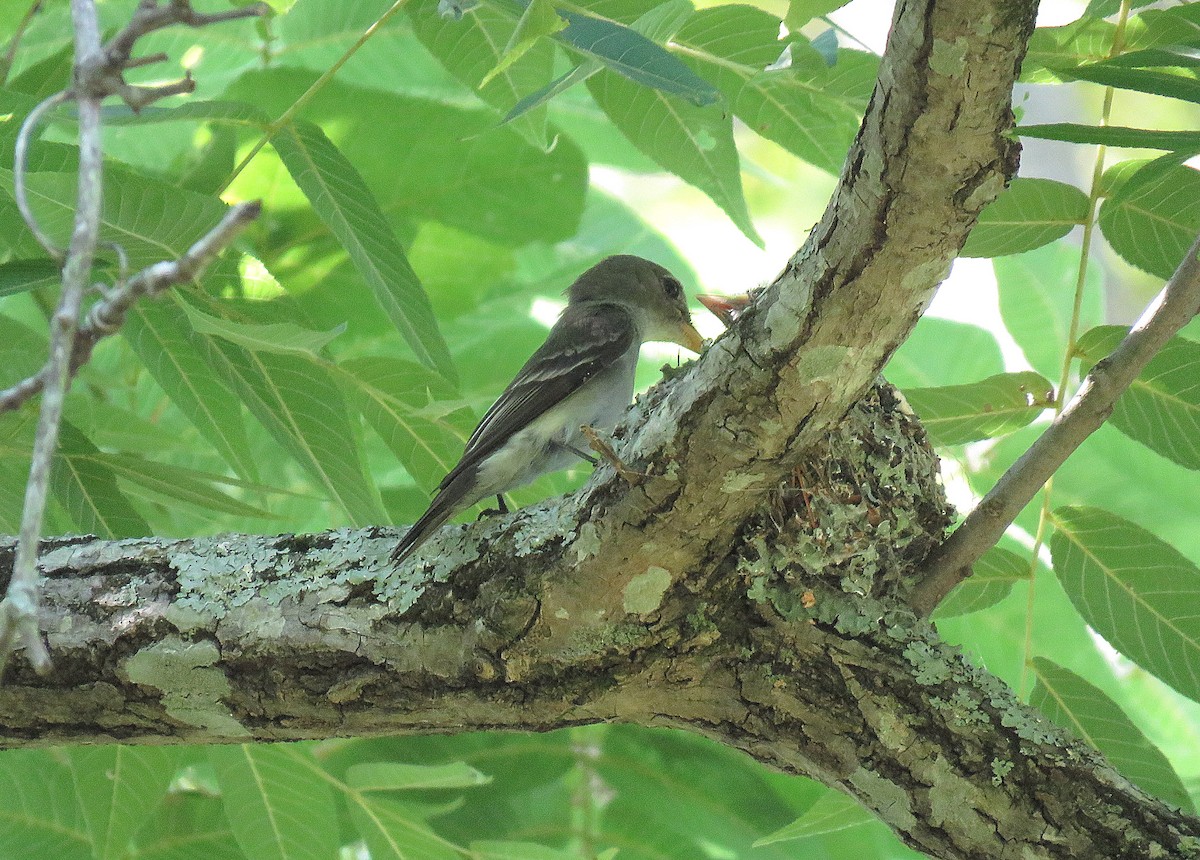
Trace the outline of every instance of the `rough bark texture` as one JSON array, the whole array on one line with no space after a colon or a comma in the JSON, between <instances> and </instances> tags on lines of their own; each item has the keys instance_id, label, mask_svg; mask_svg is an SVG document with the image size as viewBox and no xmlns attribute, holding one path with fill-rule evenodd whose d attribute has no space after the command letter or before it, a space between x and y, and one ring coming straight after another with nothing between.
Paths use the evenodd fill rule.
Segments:
<instances>
[{"instance_id":1,"label":"rough bark texture","mask_svg":"<svg viewBox=\"0 0 1200 860\"><path fill-rule=\"evenodd\" d=\"M47 541L45 619L57 671L43 680L24 667L0 691L1 740L8 745L96 741L218 741L497 728L544 729L607 719L686 727L740 748L772 766L812 776L858 797L911 844L939 857L1096 857L1193 856L1200 824L1137 790L1095 755L1019 704L1003 684L970 666L906 606L911 574L942 536L949 517L924 434L875 375L918 318L982 208L1016 170L1009 96L1035 11L1033 2L901 1L877 88L837 192L820 224L777 282L703 358L643 399L630 415L619 452L628 463L655 476L632 488L604 468L576 495L472 526L447 528L399 572L386 563L396 534L385 529L302 536L120 541Z\"/></svg>"}]
</instances>

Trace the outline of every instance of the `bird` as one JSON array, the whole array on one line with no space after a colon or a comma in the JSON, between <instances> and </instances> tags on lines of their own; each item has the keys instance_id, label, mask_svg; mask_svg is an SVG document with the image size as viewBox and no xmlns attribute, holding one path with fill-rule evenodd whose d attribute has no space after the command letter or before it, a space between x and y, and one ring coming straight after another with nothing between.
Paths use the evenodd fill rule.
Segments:
<instances>
[{"instance_id":1,"label":"bird","mask_svg":"<svg viewBox=\"0 0 1200 860\"><path fill-rule=\"evenodd\" d=\"M546 474L566 468L581 458L596 462L586 451L584 429L611 430L631 401L639 347L646 341L672 342L699 354L704 340L693 326L681 282L663 266L632 254L606 257L578 277L566 291L567 305L545 340L485 414L468 440L462 457L441 482L428 509L402 537L390 555L397 565L418 549L448 518L495 494L500 512L507 512L502 494Z\"/></svg>"}]
</instances>

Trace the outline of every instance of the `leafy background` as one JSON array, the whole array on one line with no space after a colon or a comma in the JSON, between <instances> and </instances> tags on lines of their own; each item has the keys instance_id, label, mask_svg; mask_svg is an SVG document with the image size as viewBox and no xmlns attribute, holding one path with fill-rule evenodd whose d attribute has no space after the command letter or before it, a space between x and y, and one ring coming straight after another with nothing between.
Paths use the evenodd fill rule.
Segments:
<instances>
[{"instance_id":1,"label":"leafy background","mask_svg":"<svg viewBox=\"0 0 1200 860\"><path fill-rule=\"evenodd\" d=\"M111 537L300 530L412 521L481 413L543 337L566 282L614 251L651 256L707 291L744 291L746 260L778 268L818 216L870 94L877 58L856 36L854 14L829 19L837 0L695 7L687 0L490 0L474 5L432 0L274 0L271 20L159 32L139 45L193 69L197 93L135 114L107 109L104 239L121 245L134 268L179 254L236 200L264 198L264 218L196 284L138 306L119 337L103 344L72 390L54 482L48 530ZM597 725L538 736L480 734L205 749L102 747L0 753L0 856L7 858L636 858L905 857L913 854L852 802L809 781L770 773L742 756L686 734ZM940 446L949 487L965 503L987 491L1169 275L1200 228L1199 132L1200 4L1156 10L1097 0L1034 34L1019 93L1024 173L980 219L959 268L938 306L973 322L926 316L887 369ZM1195 322L1149 366L1103 429L1085 443L937 615L941 631L1150 792L1192 811L1200 794L1200 569L1200 493L1200 330ZM50 0L22 34L0 89L0 361L9 383L39 367L57 273L21 224L11 197L12 144L22 117L70 79L69 20L65 0ZM36 212L53 236L67 235L75 186L72 114L62 109L33 150L29 183ZM0 419L0 528L16 532L35 405ZM518 505L571 488L582 476L566 472L513 494ZM10 42L26 10L11 2L0 7L0 37ZM109 30L128 19L129 1L99 4ZM102 279L118 277L115 254L102 249ZM662 351L642 366L643 384L657 377ZM134 73L141 82L174 75L154 66Z\"/></svg>"}]
</instances>

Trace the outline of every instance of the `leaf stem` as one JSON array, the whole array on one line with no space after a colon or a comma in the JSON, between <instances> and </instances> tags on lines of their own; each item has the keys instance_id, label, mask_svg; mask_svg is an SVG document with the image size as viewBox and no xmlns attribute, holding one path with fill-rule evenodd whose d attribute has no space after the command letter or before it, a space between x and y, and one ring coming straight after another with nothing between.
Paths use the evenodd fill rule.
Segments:
<instances>
[{"instance_id":1,"label":"leaf stem","mask_svg":"<svg viewBox=\"0 0 1200 860\"><path fill-rule=\"evenodd\" d=\"M1079 331L1082 303L1084 295L1104 171L1107 147L1101 143L1097 148L1088 195L1088 208L1084 223L1071 316L1054 406L1055 418L1061 417L1066 404L1066 391L1070 382ZM1049 527L1054 479L1052 475L1044 484L1037 529L1030 559L1021 674L1019 685L1019 694L1023 700L1027 698L1029 669L1033 654L1034 602L1036 590L1036 577L1040 556ZM1124 46L1124 37L1129 11L1129 0L1122 0L1118 19L1108 57L1112 58L1120 54ZM1103 127L1109 125L1115 89L1109 85L1104 91L1099 125Z\"/></svg>"}]
</instances>

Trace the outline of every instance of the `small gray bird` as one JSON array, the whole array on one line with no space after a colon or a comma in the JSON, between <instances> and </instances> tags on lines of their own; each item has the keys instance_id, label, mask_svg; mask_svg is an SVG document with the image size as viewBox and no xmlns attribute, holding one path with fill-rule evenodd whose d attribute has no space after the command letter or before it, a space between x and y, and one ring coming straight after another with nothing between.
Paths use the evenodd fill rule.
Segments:
<instances>
[{"instance_id":1,"label":"small gray bird","mask_svg":"<svg viewBox=\"0 0 1200 860\"><path fill-rule=\"evenodd\" d=\"M699 353L703 339L693 327L681 283L664 267L633 255L610 256L585 272L567 289L568 304L546 339L484 416L467 443L461 460L444 478L428 511L411 527L390 555L397 563L412 554L447 518L494 494L505 511L502 493L529 483L541 475L567 467L580 458L590 459L581 424L602 430L613 428L632 399L635 370L640 346L647 341L673 342Z\"/></svg>"}]
</instances>

